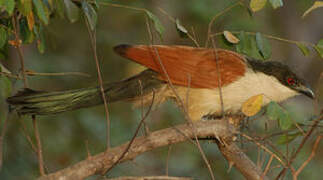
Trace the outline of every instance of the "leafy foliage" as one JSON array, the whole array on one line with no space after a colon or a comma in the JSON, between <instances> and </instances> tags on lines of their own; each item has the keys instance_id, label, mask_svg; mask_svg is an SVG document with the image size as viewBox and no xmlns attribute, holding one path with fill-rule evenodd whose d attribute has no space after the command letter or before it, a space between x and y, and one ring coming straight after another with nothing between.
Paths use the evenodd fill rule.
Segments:
<instances>
[{"instance_id":1,"label":"leafy foliage","mask_svg":"<svg viewBox=\"0 0 323 180\"><path fill-rule=\"evenodd\" d=\"M261 33L257 32L256 35L256 42L258 49L260 53L264 59L269 59L271 56L271 46L267 39L263 37Z\"/></svg>"},{"instance_id":2,"label":"leafy foliage","mask_svg":"<svg viewBox=\"0 0 323 180\"><path fill-rule=\"evenodd\" d=\"M277 143L282 145L287 144L291 142L297 138L298 137L302 135L302 133L301 132L297 132L295 133L291 133L285 134L279 137L279 140L278 138Z\"/></svg>"},{"instance_id":3,"label":"leafy foliage","mask_svg":"<svg viewBox=\"0 0 323 180\"><path fill-rule=\"evenodd\" d=\"M161 38L164 31L165 28L164 27L160 21L157 16L150 12L150 11L147 10L145 11L148 17L153 21L155 29L159 34Z\"/></svg>"},{"instance_id":4,"label":"leafy foliage","mask_svg":"<svg viewBox=\"0 0 323 180\"><path fill-rule=\"evenodd\" d=\"M269 0L270 3L274 9L278 8L283 6L283 1L281 0Z\"/></svg>"},{"instance_id":5,"label":"leafy foliage","mask_svg":"<svg viewBox=\"0 0 323 180\"><path fill-rule=\"evenodd\" d=\"M267 1L268 0L251 0L250 3L250 7L253 12L259 11L260 10L266 5Z\"/></svg>"},{"instance_id":6,"label":"leafy foliage","mask_svg":"<svg viewBox=\"0 0 323 180\"><path fill-rule=\"evenodd\" d=\"M304 55L304 56L308 56L310 52L310 51L304 43L299 42L299 43L296 44L297 46L301 51Z\"/></svg>"},{"instance_id":7,"label":"leafy foliage","mask_svg":"<svg viewBox=\"0 0 323 180\"><path fill-rule=\"evenodd\" d=\"M94 30L97 23L97 14L93 6L85 1L83 1L82 4L82 8L86 18L87 18L87 22L88 22L92 31Z\"/></svg>"},{"instance_id":8,"label":"leafy foliage","mask_svg":"<svg viewBox=\"0 0 323 180\"><path fill-rule=\"evenodd\" d=\"M316 46L314 46L315 49L322 59L323 57L323 39L319 40L319 41Z\"/></svg>"},{"instance_id":9,"label":"leafy foliage","mask_svg":"<svg viewBox=\"0 0 323 180\"><path fill-rule=\"evenodd\" d=\"M267 2L267 0L251 0L249 5L251 10L254 12L262 10L265 6ZM283 1L281 0L269 0L270 3L273 8L276 9L283 6Z\"/></svg>"},{"instance_id":10,"label":"leafy foliage","mask_svg":"<svg viewBox=\"0 0 323 180\"><path fill-rule=\"evenodd\" d=\"M5 98L10 96L12 91L12 84L10 80L9 81L8 77L4 76L0 76L0 96L5 97ZM0 72L1 72L5 71L1 69L3 68L1 64L0 65Z\"/></svg>"},{"instance_id":11,"label":"leafy foliage","mask_svg":"<svg viewBox=\"0 0 323 180\"><path fill-rule=\"evenodd\" d=\"M237 44L240 40L229 31L224 31L223 34L226 40L231 43L233 44Z\"/></svg>"},{"instance_id":12,"label":"leafy foliage","mask_svg":"<svg viewBox=\"0 0 323 180\"><path fill-rule=\"evenodd\" d=\"M66 13L68 18L71 23L72 23L76 22L79 18L80 14L80 11L78 7L70 0L64 0L64 4L66 9ZM62 6L64 5L59 5ZM63 15L62 16L63 18Z\"/></svg>"},{"instance_id":13,"label":"leafy foliage","mask_svg":"<svg viewBox=\"0 0 323 180\"><path fill-rule=\"evenodd\" d=\"M306 10L302 16L303 18L309 14L309 13L318 8L322 8L323 6L323 1L315 1L313 5L308 9Z\"/></svg>"},{"instance_id":14,"label":"leafy foliage","mask_svg":"<svg viewBox=\"0 0 323 180\"><path fill-rule=\"evenodd\" d=\"M183 26L181 25L183 24L181 24L179 19L176 19L175 23L176 25L176 29L178 33L181 38L186 38L188 37L188 33L187 29Z\"/></svg>"},{"instance_id":15,"label":"leafy foliage","mask_svg":"<svg viewBox=\"0 0 323 180\"><path fill-rule=\"evenodd\" d=\"M240 41L236 46L236 48L237 52L241 53L253 58L258 59L263 59L263 57L260 53L260 51L257 45L256 39L255 36L249 35L247 34L243 31L242 30L238 36L238 37L240 40Z\"/></svg>"},{"instance_id":16,"label":"leafy foliage","mask_svg":"<svg viewBox=\"0 0 323 180\"><path fill-rule=\"evenodd\" d=\"M0 27L0 48L1 48L6 44L7 40L7 31L2 27Z\"/></svg>"},{"instance_id":17,"label":"leafy foliage","mask_svg":"<svg viewBox=\"0 0 323 180\"><path fill-rule=\"evenodd\" d=\"M275 102L271 101L267 106L266 111L266 115L272 120L277 120L280 128L283 130L286 130L291 128L293 124L293 122L290 116L289 112L288 112L285 110L279 105Z\"/></svg>"},{"instance_id":18,"label":"leafy foliage","mask_svg":"<svg viewBox=\"0 0 323 180\"><path fill-rule=\"evenodd\" d=\"M263 104L263 94L259 94L259 95L254 96L250 98L246 101L243 103L242 108L242 112L247 116L253 116L259 112L260 111Z\"/></svg>"}]
</instances>

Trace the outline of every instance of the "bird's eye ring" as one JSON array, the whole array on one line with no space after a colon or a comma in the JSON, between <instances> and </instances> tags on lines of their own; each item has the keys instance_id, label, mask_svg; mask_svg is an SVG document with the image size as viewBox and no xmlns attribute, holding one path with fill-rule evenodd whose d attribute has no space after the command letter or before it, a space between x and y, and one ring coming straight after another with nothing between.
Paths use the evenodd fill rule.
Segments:
<instances>
[{"instance_id":1,"label":"bird's eye ring","mask_svg":"<svg viewBox=\"0 0 323 180\"><path fill-rule=\"evenodd\" d=\"M295 80L294 79L289 77L287 80L288 84L290 85L294 85L295 84Z\"/></svg>"}]
</instances>

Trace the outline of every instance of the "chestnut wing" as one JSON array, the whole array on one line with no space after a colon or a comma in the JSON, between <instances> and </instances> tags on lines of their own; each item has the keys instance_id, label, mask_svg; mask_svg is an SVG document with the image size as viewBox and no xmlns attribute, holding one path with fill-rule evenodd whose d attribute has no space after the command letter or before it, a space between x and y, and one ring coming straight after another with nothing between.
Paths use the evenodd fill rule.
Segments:
<instances>
[{"instance_id":1,"label":"chestnut wing","mask_svg":"<svg viewBox=\"0 0 323 180\"><path fill-rule=\"evenodd\" d=\"M185 86L189 86L193 88L217 88L219 85L218 77L220 77L221 85L224 86L238 79L243 76L246 70L246 66L244 57L232 51L219 49L215 52L213 49L189 47L190 46L171 46L155 45L151 46L143 45L119 45L114 48L116 52L122 56L147 67L148 68L160 73L160 80L168 81L167 74L173 85ZM216 56L218 60L216 61Z\"/></svg>"}]
</instances>

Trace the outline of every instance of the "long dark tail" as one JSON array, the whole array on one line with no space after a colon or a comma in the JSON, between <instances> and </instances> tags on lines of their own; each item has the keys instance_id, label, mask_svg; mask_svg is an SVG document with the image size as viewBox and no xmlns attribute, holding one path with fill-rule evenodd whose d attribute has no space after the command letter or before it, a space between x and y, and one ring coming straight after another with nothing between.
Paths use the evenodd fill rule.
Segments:
<instances>
[{"instance_id":1,"label":"long dark tail","mask_svg":"<svg viewBox=\"0 0 323 180\"><path fill-rule=\"evenodd\" d=\"M25 89L24 91L20 92L14 96L8 98L7 102L11 105L12 109L16 110L19 114L42 115L53 114L98 105L103 103L102 95L99 87L91 87L91 88L87 88L72 90L56 92L46 92L34 91L29 89ZM157 73L150 70L146 70L141 73L128 79L118 82L105 84L104 89L107 100L109 103L117 101L135 99L142 95L150 93L155 89L156 89L164 83L157 78Z\"/></svg>"}]
</instances>

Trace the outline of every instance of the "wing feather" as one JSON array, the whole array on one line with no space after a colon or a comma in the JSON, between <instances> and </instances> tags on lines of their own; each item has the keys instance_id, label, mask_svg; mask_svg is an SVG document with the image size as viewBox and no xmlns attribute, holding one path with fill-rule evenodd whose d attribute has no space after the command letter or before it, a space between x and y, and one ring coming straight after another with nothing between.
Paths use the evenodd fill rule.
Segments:
<instances>
[{"instance_id":1,"label":"wing feather","mask_svg":"<svg viewBox=\"0 0 323 180\"><path fill-rule=\"evenodd\" d=\"M221 86L227 85L243 76L246 70L246 66L244 57L232 51L221 49L217 49L216 54L213 49L189 47L190 46L173 46L155 45L151 46L143 45L120 45L115 47L115 51L122 56L147 67L159 73L160 73L160 79L167 81L167 77L165 74L165 70L173 84L181 86L189 86L193 88L215 88L219 87L218 78L220 75L221 82ZM215 61L217 55L218 62ZM216 67L218 63L218 68Z\"/></svg>"}]
</instances>

